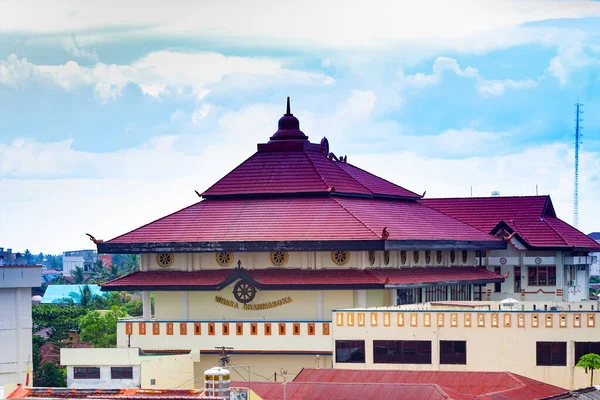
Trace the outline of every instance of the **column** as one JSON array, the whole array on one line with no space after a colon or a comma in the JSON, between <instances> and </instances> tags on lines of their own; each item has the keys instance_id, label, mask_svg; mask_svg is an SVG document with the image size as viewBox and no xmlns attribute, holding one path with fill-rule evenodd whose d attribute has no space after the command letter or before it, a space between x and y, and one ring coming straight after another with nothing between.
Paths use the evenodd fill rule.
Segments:
<instances>
[{"instance_id":1,"label":"column","mask_svg":"<svg viewBox=\"0 0 600 400\"><path fill-rule=\"evenodd\" d=\"M322 291L317 291L316 294L316 304L317 310L316 308L317 319L324 319L324 292Z\"/></svg>"},{"instance_id":2,"label":"column","mask_svg":"<svg viewBox=\"0 0 600 400\"><path fill-rule=\"evenodd\" d=\"M366 308L367 306L367 295L366 290L358 290L357 293L357 307L360 308Z\"/></svg>"},{"instance_id":3,"label":"column","mask_svg":"<svg viewBox=\"0 0 600 400\"><path fill-rule=\"evenodd\" d=\"M151 301L150 292L148 291L143 291L142 293L143 309L143 320L147 320L151 319Z\"/></svg>"},{"instance_id":4,"label":"column","mask_svg":"<svg viewBox=\"0 0 600 400\"><path fill-rule=\"evenodd\" d=\"M189 319L189 292L185 291L183 292L182 293L182 319L185 320Z\"/></svg>"},{"instance_id":5,"label":"column","mask_svg":"<svg viewBox=\"0 0 600 400\"><path fill-rule=\"evenodd\" d=\"M566 300L568 289L564 286L565 280L564 276L565 272L564 259L564 253L561 251L556 251L556 290L561 289L562 295L557 300L559 301Z\"/></svg>"},{"instance_id":6,"label":"column","mask_svg":"<svg viewBox=\"0 0 600 400\"><path fill-rule=\"evenodd\" d=\"M17 371L16 371L20 381L16 383L25 383L24 369L23 366L22 343L21 339L23 332L21 331L22 327L21 298L21 288L18 287L13 289L15 292L15 307L14 311L15 321L15 335L16 355Z\"/></svg>"},{"instance_id":7,"label":"column","mask_svg":"<svg viewBox=\"0 0 600 400\"><path fill-rule=\"evenodd\" d=\"M389 305L393 306L397 305L397 290L399 289L389 289Z\"/></svg>"}]
</instances>

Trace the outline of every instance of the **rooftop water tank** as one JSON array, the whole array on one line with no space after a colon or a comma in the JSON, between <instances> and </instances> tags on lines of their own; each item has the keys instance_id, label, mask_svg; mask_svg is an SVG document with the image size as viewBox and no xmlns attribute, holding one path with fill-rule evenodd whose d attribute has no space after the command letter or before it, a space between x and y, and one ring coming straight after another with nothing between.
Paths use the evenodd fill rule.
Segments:
<instances>
[{"instance_id":1,"label":"rooftop water tank","mask_svg":"<svg viewBox=\"0 0 600 400\"><path fill-rule=\"evenodd\" d=\"M221 399L225 400L230 398L230 371L224 368L218 367L214 367L204 372L205 380L204 388L205 390L205 397L213 399Z\"/></svg>"}]
</instances>

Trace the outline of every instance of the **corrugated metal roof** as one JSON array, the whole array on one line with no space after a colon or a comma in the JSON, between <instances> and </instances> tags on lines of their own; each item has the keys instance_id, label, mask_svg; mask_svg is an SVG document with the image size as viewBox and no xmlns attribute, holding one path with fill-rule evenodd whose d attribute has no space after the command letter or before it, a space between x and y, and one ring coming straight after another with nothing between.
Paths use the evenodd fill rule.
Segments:
<instances>
[{"instance_id":1,"label":"corrugated metal roof","mask_svg":"<svg viewBox=\"0 0 600 400\"><path fill-rule=\"evenodd\" d=\"M103 295L98 285L92 284L87 285L83 284L75 284L73 285L48 285L41 302L42 304L55 303L63 303L68 302L71 300L75 303L79 303L78 295L80 294L81 289L85 286L89 286L92 295Z\"/></svg>"}]
</instances>

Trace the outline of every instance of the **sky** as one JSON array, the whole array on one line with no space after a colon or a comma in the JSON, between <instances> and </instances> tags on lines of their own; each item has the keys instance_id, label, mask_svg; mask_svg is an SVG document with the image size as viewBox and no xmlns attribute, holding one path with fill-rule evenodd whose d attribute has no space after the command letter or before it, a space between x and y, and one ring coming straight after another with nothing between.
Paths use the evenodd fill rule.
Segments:
<instances>
[{"instance_id":1,"label":"sky","mask_svg":"<svg viewBox=\"0 0 600 400\"><path fill-rule=\"evenodd\" d=\"M49 253L94 247L85 233L107 240L198 201L194 190L203 191L248 157L276 131L278 118L284 113L286 95L292 98L292 112L300 119L301 128L314 143L327 136L333 153L347 156L349 162L427 197L510 195L550 194L559 217L571 224L573 220L574 141L575 102L583 103L583 138L580 153L579 228L587 234L600 228L600 2L544 0L445 1L345 0L291 2L276 0L171 1L0 1L0 247Z\"/></svg>"}]
</instances>

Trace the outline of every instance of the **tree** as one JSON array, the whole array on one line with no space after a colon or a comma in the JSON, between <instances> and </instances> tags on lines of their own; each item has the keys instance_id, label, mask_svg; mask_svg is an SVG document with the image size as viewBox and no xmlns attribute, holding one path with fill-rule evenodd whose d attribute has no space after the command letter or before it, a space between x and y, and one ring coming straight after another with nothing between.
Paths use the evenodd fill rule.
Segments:
<instances>
[{"instance_id":1,"label":"tree","mask_svg":"<svg viewBox=\"0 0 600 400\"><path fill-rule=\"evenodd\" d=\"M70 298L74 300L74 302L79 304L82 308L88 308L94 305L98 305L98 297L102 297L92 293L90 286L86 284L87 285L80 286L78 292L73 292L69 294Z\"/></svg>"},{"instance_id":2,"label":"tree","mask_svg":"<svg viewBox=\"0 0 600 400\"><path fill-rule=\"evenodd\" d=\"M67 332L71 330L77 330L79 326L79 320L87 311L80 307L72 305L40 304L32 305L33 332L38 332L48 328L48 340L52 342L57 342L67 338L68 336Z\"/></svg>"},{"instance_id":3,"label":"tree","mask_svg":"<svg viewBox=\"0 0 600 400\"><path fill-rule=\"evenodd\" d=\"M42 346L46 341L41 337L37 335L32 335L32 362L33 380L35 381L41 369L41 364L42 366L41 359L42 361L40 350Z\"/></svg>"},{"instance_id":4,"label":"tree","mask_svg":"<svg viewBox=\"0 0 600 400\"><path fill-rule=\"evenodd\" d=\"M45 362L41 367L34 383L35 386L42 387L66 387L66 368L58 368L55 364L50 362Z\"/></svg>"},{"instance_id":5,"label":"tree","mask_svg":"<svg viewBox=\"0 0 600 400\"><path fill-rule=\"evenodd\" d=\"M28 250L30 249L26 249L24 255L25 256L27 265L30 265L34 264L34 257L30 251Z\"/></svg>"},{"instance_id":6,"label":"tree","mask_svg":"<svg viewBox=\"0 0 600 400\"><path fill-rule=\"evenodd\" d=\"M129 274L140 270L140 259L138 255L134 254L135 255L130 255L130 256L125 263L124 269L126 274Z\"/></svg>"},{"instance_id":7,"label":"tree","mask_svg":"<svg viewBox=\"0 0 600 400\"><path fill-rule=\"evenodd\" d=\"M72 272L71 270L71 275L73 278L73 283L78 284L82 284L85 282L86 278L84 272L84 271L81 267L77 266Z\"/></svg>"},{"instance_id":8,"label":"tree","mask_svg":"<svg viewBox=\"0 0 600 400\"><path fill-rule=\"evenodd\" d=\"M577 367L584 368L586 374L588 373L588 369L591 372L590 387L593 386L593 378L594 370L600 369L600 355L589 353L591 354L586 354L582 356L579 360L576 365Z\"/></svg>"},{"instance_id":9,"label":"tree","mask_svg":"<svg viewBox=\"0 0 600 400\"><path fill-rule=\"evenodd\" d=\"M127 316L127 312L121 306L113 306L110 311L102 313L98 311L89 311L81 320L79 325L80 331L80 340L92 343L94 347L103 348L116 347L116 342L117 320Z\"/></svg>"}]
</instances>

